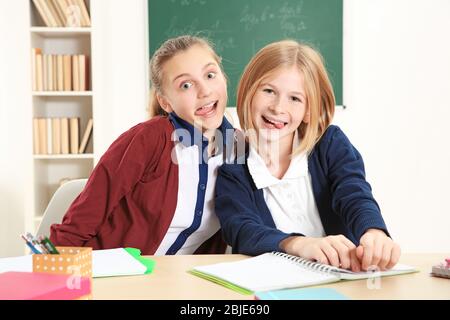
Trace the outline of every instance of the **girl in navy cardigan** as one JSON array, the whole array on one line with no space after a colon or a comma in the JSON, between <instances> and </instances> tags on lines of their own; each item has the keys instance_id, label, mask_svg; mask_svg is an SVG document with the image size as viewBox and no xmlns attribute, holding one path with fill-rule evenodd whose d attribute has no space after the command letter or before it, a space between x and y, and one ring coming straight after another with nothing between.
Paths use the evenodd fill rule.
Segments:
<instances>
[{"instance_id":1,"label":"girl in navy cardigan","mask_svg":"<svg viewBox=\"0 0 450 320\"><path fill-rule=\"evenodd\" d=\"M376 201L372 195L370 186L365 177L364 165L361 156L338 127L331 125L335 103L334 93L320 55L309 46L293 41L288 40L270 44L259 51L252 59L246 68L239 83L237 98L237 112L249 144L240 164L227 163L220 168L216 186L215 206L222 228L224 238L236 253L255 255L270 251L281 251L334 266L358 271L376 267L382 270L392 268L399 260L400 248L390 237Z\"/></svg>"}]
</instances>

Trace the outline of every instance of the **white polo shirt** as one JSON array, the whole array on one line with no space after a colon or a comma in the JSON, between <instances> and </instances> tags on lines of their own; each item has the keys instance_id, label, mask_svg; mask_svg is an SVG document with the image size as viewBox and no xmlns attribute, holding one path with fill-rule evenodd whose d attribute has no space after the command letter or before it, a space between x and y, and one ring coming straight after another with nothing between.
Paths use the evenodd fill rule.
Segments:
<instances>
[{"instance_id":1,"label":"white polo shirt","mask_svg":"<svg viewBox=\"0 0 450 320\"><path fill-rule=\"evenodd\" d=\"M308 165L307 156L304 154L297 155L291 161L288 169L281 179L274 177L267 168L264 161L254 148L250 146L250 151L248 159L248 165L249 171L255 184L258 189L263 189L265 199L267 206L271 213L276 226L280 230L286 233L300 233L310 237L324 237L325 233L313 195L311 177L308 170ZM297 136L295 136L294 149L299 143Z\"/></svg>"},{"instance_id":2,"label":"white polo shirt","mask_svg":"<svg viewBox=\"0 0 450 320\"><path fill-rule=\"evenodd\" d=\"M193 254L198 247L217 232L221 226L215 213L214 204L214 196L215 184L217 177L217 171L223 162L223 158L222 154L209 158L204 168L207 170L207 183L200 185L201 190L204 194L204 204L200 212L196 211L196 204L200 195L198 189L199 179L199 154L197 145L193 145L188 147L179 142L175 142L175 149L177 161L179 169L177 204L174 216L167 232L154 255L163 255L168 254L167 251L174 243L181 233L187 229L192 225L195 218L201 218L200 225L197 230L187 237L183 245L176 253L177 255L184 254ZM196 217L198 212L201 216Z\"/></svg>"}]
</instances>

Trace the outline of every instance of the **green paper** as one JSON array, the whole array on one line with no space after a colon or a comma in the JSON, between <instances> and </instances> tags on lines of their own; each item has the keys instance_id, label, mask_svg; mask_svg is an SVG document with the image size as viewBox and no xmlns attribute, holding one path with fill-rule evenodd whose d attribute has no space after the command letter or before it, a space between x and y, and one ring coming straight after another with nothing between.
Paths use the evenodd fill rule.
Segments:
<instances>
[{"instance_id":1,"label":"green paper","mask_svg":"<svg viewBox=\"0 0 450 320\"><path fill-rule=\"evenodd\" d=\"M253 294L253 291L244 288L233 284L227 281L217 277L209 275L205 273L195 270L189 270L188 272L192 274L205 279L213 282L233 290L237 292L245 295L249 295Z\"/></svg>"},{"instance_id":2,"label":"green paper","mask_svg":"<svg viewBox=\"0 0 450 320\"><path fill-rule=\"evenodd\" d=\"M150 274L153 270L155 265L155 261L151 259L142 257L141 255L141 251L139 249L135 248L124 248L125 250L137 260L144 265L147 269L145 273L146 274Z\"/></svg>"}]
</instances>

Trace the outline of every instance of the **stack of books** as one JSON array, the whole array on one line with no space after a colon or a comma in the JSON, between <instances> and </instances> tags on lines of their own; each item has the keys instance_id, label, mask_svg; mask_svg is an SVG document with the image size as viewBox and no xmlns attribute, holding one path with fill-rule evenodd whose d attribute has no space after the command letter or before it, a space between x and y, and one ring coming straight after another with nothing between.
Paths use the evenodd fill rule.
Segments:
<instances>
[{"instance_id":1,"label":"stack of books","mask_svg":"<svg viewBox=\"0 0 450 320\"><path fill-rule=\"evenodd\" d=\"M71 55L64 55L60 54L56 55L52 54L43 54L41 48L31 48L31 55L32 77L32 85L33 91L84 91L88 90L89 84L89 75L88 56L83 54Z\"/></svg>"},{"instance_id":2,"label":"stack of books","mask_svg":"<svg viewBox=\"0 0 450 320\"><path fill-rule=\"evenodd\" d=\"M34 5L36 8L39 15L47 27L90 27L91 24L90 17L87 7L84 0L33 0Z\"/></svg>"},{"instance_id":3,"label":"stack of books","mask_svg":"<svg viewBox=\"0 0 450 320\"><path fill-rule=\"evenodd\" d=\"M34 154L52 155L63 154L81 154L85 152L93 129L93 120L89 119L80 144L79 135L79 118L33 118L33 131L34 135L33 144Z\"/></svg>"}]
</instances>

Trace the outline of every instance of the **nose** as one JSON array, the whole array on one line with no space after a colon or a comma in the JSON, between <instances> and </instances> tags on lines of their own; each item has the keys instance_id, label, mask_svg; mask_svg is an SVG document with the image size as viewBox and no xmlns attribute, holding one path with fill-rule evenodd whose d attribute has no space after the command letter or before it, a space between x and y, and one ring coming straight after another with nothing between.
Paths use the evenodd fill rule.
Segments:
<instances>
[{"instance_id":1,"label":"nose","mask_svg":"<svg viewBox=\"0 0 450 320\"><path fill-rule=\"evenodd\" d=\"M282 107L282 103L281 99L277 97L271 103L269 107L269 110L276 114L277 114L281 113L283 108Z\"/></svg>"},{"instance_id":2,"label":"nose","mask_svg":"<svg viewBox=\"0 0 450 320\"><path fill-rule=\"evenodd\" d=\"M212 91L210 87L207 83L202 81L198 83L198 97L201 98L208 97L211 93Z\"/></svg>"}]
</instances>

